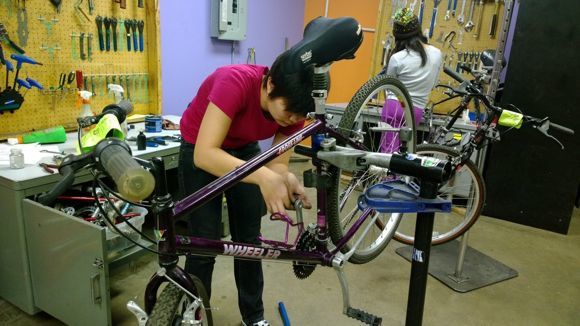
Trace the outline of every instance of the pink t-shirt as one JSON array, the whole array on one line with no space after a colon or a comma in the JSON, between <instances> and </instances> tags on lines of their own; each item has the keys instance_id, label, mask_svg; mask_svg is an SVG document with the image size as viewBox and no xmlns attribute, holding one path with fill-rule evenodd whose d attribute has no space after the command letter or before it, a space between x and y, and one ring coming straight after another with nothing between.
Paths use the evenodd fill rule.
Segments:
<instances>
[{"instance_id":1,"label":"pink t-shirt","mask_svg":"<svg viewBox=\"0 0 580 326\"><path fill-rule=\"evenodd\" d=\"M232 119L232 124L221 147L226 149L239 148L256 141L269 138L279 132L285 135L290 135L303 127L304 121L284 128L274 121L268 120L265 116L260 104L261 85L263 76L267 73L268 68L264 66L242 64L240 65L232 65L219 68L204 80L195 97L188 106L183 115L180 124L181 134L185 141L192 144L196 143L200 125L209 103L213 103Z\"/></svg>"}]
</instances>

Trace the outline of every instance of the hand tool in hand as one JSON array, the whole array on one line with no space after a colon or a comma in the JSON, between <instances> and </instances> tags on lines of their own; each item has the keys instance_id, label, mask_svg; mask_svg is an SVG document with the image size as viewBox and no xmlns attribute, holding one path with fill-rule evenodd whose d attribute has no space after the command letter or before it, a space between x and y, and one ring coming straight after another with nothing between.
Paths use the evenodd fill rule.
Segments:
<instances>
[{"instance_id":1,"label":"hand tool in hand","mask_svg":"<svg viewBox=\"0 0 580 326\"><path fill-rule=\"evenodd\" d=\"M104 47L103 32L102 27L103 23L103 19L101 16L97 16L96 18L96 22L98 30L99 47L100 51L104 51Z\"/></svg>"},{"instance_id":2,"label":"hand tool in hand","mask_svg":"<svg viewBox=\"0 0 580 326\"><path fill-rule=\"evenodd\" d=\"M106 51L110 51L110 46L111 30L110 32L111 19L107 17L104 18L105 34L105 47Z\"/></svg>"},{"instance_id":3,"label":"hand tool in hand","mask_svg":"<svg viewBox=\"0 0 580 326\"><path fill-rule=\"evenodd\" d=\"M433 9L432 14L429 31L429 39L431 39L433 35L438 11L438 5L440 4L441 0L433 0L434 4L434 8Z\"/></svg>"},{"instance_id":4,"label":"hand tool in hand","mask_svg":"<svg viewBox=\"0 0 580 326\"><path fill-rule=\"evenodd\" d=\"M142 52L143 52L144 48L144 22L143 20L139 20L137 23L137 25L139 33L139 51Z\"/></svg>"},{"instance_id":5,"label":"hand tool in hand","mask_svg":"<svg viewBox=\"0 0 580 326\"><path fill-rule=\"evenodd\" d=\"M24 54L26 52L11 40L9 36L6 28L4 24L0 22L0 41L4 42L12 48L12 49L20 54Z\"/></svg>"},{"instance_id":6,"label":"hand tool in hand","mask_svg":"<svg viewBox=\"0 0 580 326\"><path fill-rule=\"evenodd\" d=\"M131 29L133 41L133 49L135 52L138 51L138 47L137 30L137 20L133 19L131 22Z\"/></svg>"},{"instance_id":7,"label":"hand tool in hand","mask_svg":"<svg viewBox=\"0 0 580 326\"><path fill-rule=\"evenodd\" d=\"M492 39L493 38L495 37L498 23L500 8L499 0L495 0L495 10L491 20L489 34L490 35Z\"/></svg>"},{"instance_id":8,"label":"hand tool in hand","mask_svg":"<svg viewBox=\"0 0 580 326\"><path fill-rule=\"evenodd\" d=\"M127 47L127 51L131 51L131 28L132 22L129 18L124 21L124 25L126 33Z\"/></svg>"},{"instance_id":9,"label":"hand tool in hand","mask_svg":"<svg viewBox=\"0 0 580 326\"><path fill-rule=\"evenodd\" d=\"M17 62L15 75L13 87L14 88L16 84L16 80L18 77L18 75L23 63L33 64L38 65L42 65L42 63L38 62L31 58L20 54L13 54L12 53L11 58Z\"/></svg>"},{"instance_id":10,"label":"hand tool in hand","mask_svg":"<svg viewBox=\"0 0 580 326\"><path fill-rule=\"evenodd\" d=\"M113 40L113 49L116 53L117 51L117 23L118 23L116 18L112 18L111 21L112 32Z\"/></svg>"}]
</instances>

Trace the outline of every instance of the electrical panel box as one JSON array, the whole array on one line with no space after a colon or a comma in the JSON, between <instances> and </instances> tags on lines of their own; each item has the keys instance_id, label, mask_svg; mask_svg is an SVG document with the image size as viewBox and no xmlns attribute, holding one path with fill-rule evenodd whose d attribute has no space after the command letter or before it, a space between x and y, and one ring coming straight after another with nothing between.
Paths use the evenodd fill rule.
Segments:
<instances>
[{"instance_id":1,"label":"electrical panel box","mask_svg":"<svg viewBox=\"0 0 580 326\"><path fill-rule=\"evenodd\" d=\"M211 0L211 26L210 28L211 36L223 40L243 40L246 38L247 22L247 0Z\"/></svg>"}]
</instances>

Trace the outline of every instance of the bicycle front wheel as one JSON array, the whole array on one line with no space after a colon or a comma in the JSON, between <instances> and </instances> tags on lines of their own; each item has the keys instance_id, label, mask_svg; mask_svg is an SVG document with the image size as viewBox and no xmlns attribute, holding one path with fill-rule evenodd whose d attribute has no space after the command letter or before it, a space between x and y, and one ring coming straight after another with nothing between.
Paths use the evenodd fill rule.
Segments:
<instances>
[{"instance_id":1,"label":"bicycle front wheel","mask_svg":"<svg viewBox=\"0 0 580 326\"><path fill-rule=\"evenodd\" d=\"M197 307L188 311L188 307L194 300L174 284L170 283L163 289L156 302L148 319L147 325L154 326L180 325L185 324L211 326L213 325L212 313L210 309L209 298L205 289L201 281L197 277L190 275L196 288L198 295L202 299L202 303Z\"/></svg>"},{"instance_id":2,"label":"bicycle front wheel","mask_svg":"<svg viewBox=\"0 0 580 326\"><path fill-rule=\"evenodd\" d=\"M445 243L455 239L465 233L477 220L480 215L485 199L485 187L483 179L479 171L473 162L468 160L455 172L454 176L445 183L439 187L438 196L444 199L449 199L452 203L452 208L450 213L435 213L432 241L432 245L436 245ZM400 224L394 237L397 241L411 245L414 243L414 234L416 219L416 214L405 214ZM457 158L460 154L456 151L448 147L432 144L422 144L417 147L417 154L446 160L448 157Z\"/></svg>"},{"instance_id":3,"label":"bicycle front wheel","mask_svg":"<svg viewBox=\"0 0 580 326\"><path fill-rule=\"evenodd\" d=\"M383 75L379 75L366 82L355 94L345 110L338 126L339 130L343 135L361 142L366 146L369 151L378 152L384 151L388 148L398 150L398 144L393 143L393 137L387 137L381 123L385 115L383 108L386 102L394 104L402 111L396 119L388 126L389 132L396 133L402 128L411 128L411 138L407 144L407 151L411 153L415 152L416 136L414 118L411 99L406 89L401 82L394 78ZM363 171L346 171L334 167L330 168L330 183L328 189L327 214L329 231L332 241L336 246L358 220L362 213L358 206L358 197L365 192L367 188L386 179L395 177L387 169L372 166ZM348 252L360 241L349 261L358 264L366 263L377 257L384 249L392 238L401 218L402 214L394 214L380 213L373 210L363 223L359 230L340 250L344 253ZM364 235L362 231L368 227L369 231ZM373 225L368 225L374 221Z\"/></svg>"}]
</instances>

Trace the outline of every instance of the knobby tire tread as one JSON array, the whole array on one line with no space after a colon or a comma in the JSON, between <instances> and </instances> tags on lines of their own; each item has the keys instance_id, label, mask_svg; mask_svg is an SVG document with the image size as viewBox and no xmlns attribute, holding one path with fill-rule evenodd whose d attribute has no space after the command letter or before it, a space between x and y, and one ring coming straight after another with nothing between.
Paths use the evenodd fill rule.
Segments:
<instances>
[{"instance_id":1,"label":"knobby tire tread","mask_svg":"<svg viewBox=\"0 0 580 326\"><path fill-rule=\"evenodd\" d=\"M343 136L348 137L355 125L356 119L362 109L368 97L377 89L385 85L390 85L398 88L405 98L410 107L412 107L412 102L407 90L400 81L392 77L384 75L377 75L365 83L361 87L355 94L345 109L338 126L338 130ZM340 169L334 166L329 167L330 183L328 187L327 210L328 226L330 235L332 242L336 245L344 235L340 221L339 203L340 173ZM369 254L363 255L355 253L350 257L349 262L357 264L364 264L376 258L384 249L388 245L389 241L385 241L381 247ZM414 152L416 137L416 132L414 126L414 121L410 121L413 128L412 139L409 143L409 152ZM344 253L350 251L351 246L347 243L340 251ZM411 119L413 119L413 114L411 114ZM345 145L340 143L338 145Z\"/></svg>"}]
</instances>

